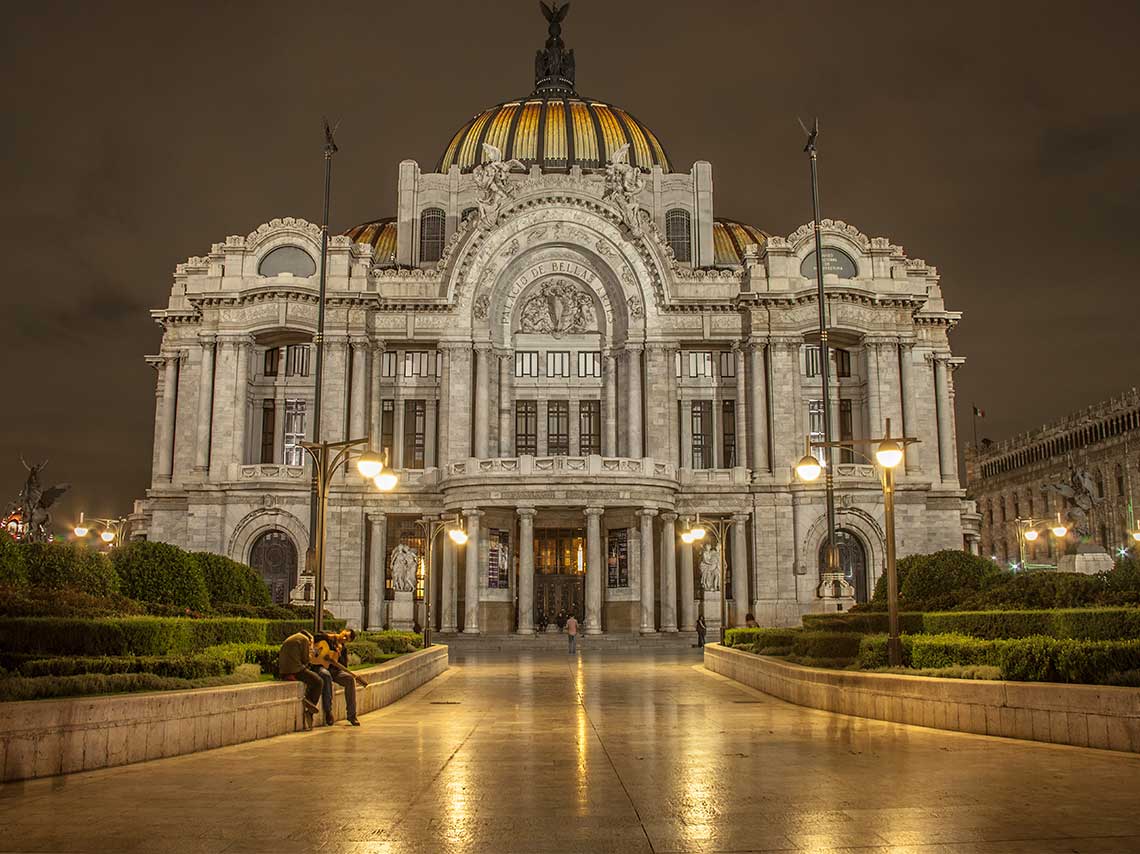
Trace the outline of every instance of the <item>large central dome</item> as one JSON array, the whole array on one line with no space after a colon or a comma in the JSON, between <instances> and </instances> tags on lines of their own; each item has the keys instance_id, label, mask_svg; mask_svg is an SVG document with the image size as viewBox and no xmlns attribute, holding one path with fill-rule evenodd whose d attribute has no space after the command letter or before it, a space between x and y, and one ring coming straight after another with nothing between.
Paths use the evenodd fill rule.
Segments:
<instances>
[{"instance_id":1,"label":"large central dome","mask_svg":"<svg viewBox=\"0 0 1140 854\"><path fill-rule=\"evenodd\" d=\"M575 164L586 170L604 168L615 150L629 143L629 162L647 172L656 164L666 172L671 171L668 158L656 135L625 110L602 101L579 96L575 89L574 78L575 71L573 50L566 51L559 33L569 4L551 7L541 4L550 26L546 47L536 54L535 88L530 96L501 103L479 113L463 124L452 137L437 166L437 172L445 172L455 164L465 173L486 160L482 143L488 143L501 151L505 160L517 159L528 167L536 163L545 171L568 171Z\"/></svg>"}]
</instances>

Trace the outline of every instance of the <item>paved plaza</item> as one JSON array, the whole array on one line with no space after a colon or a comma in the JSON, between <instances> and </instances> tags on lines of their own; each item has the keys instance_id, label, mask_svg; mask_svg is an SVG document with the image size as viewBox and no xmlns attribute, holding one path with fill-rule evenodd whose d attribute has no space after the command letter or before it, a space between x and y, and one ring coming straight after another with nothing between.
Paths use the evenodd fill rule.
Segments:
<instances>
[{"instance_id":1,"label":"paved plaza","mask_svg":"<svg viewBox=\"0 0 1140 854\"><path fill-rule=\"evenodd\" d=\"M1140 756L950 733L811 711L763 695L701 669L698 654L608 655L587 652L577 659L558 654L471 654L454 662L451 671L394 705L363 718L363 728L332 728L134 766L2 786L0 851L84 852L401 854L405 852L558 852L777 851L924 852L950 854L1140 852Z\"/></svg>"}]
</instances>

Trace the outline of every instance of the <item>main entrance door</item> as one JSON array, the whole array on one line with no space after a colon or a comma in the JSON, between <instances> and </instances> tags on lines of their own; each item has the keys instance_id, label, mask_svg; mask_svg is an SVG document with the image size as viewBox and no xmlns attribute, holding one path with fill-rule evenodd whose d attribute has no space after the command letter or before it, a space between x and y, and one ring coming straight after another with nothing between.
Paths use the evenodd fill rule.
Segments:
<instances>
[{"instance_id":1,"label":"main entrance door","mask_svg":"<svg viewBox=\"0 0 1140 854\"><path fill-rule=\"evenodd\" d=\"M261 535L255 542L251 550L249 563L261 576L269 588L273 603L286 604L291 590L296 583L298 557L296 548L291 538L282 531L270 531Z\"/></svg>"},{"instance_id":2,"label":"main entrance door","mask_svg":"<svg viewBox=\"0 0 1140 854\"><path fill-rule=\"evenodd\" d=\"M562 624L572 613L581 623L585 615L584 576L585 561L584 548L584 530L579 528L544 528L535 530L534 545L535 585L534 612L537 625Z\"/></svg>"}]
</instances>

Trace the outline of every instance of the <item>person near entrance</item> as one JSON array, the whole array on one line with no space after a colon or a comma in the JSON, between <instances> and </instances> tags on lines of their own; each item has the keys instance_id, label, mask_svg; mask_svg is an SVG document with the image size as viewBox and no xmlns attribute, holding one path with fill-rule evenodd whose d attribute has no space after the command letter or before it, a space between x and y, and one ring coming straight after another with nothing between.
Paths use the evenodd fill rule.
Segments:
<instances>
[{"instance_id":1,"label":"person near entrance","mask_svg":"<svg viewBox=\"0 0 1140 854\"><path fill-rule=\"evenodd\" d=\"M568 638L568 654L572 655L576 653L576 639L578 631L578 622L575 616L571 614L566 621L565 628Z\"/></svg>"},{"instance_id":2,"label":"person near entrance","mask_svg":"<svg viewBox=\"0 0 1140 854\"><path fill-rule=\"evenodd\" d=\"M705 646L707 627L703 615L699 615L695 627L696 629L698 642L697 644L698 648Z\"/></svg>"}]
</instances>

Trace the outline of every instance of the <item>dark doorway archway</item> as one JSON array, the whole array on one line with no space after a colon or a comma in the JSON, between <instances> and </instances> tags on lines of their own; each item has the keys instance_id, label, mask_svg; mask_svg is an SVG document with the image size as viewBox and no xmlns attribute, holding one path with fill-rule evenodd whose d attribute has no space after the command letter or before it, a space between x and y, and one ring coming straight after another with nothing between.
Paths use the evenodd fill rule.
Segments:
<instances>
[{"instance_id":1,"label":"dark doorway archway","mask_svg":"<svg viewBox=\"0 0 1140 854\"><path fill-rule=\"evenodd\" d=\"M281 531L273 530L261 534L254 543L251 549L249 563L261 576L269 588L273 602L279 604L287 604L290 591L295 585L297 577L298 555L296 547L289 535Z\"/></svg>"},{"instance_id":2,"label":"dark doorway archway","mask_svg":"<svg viewBox=\"0 0 1140 854\"><path fill-rule=\"evenodd\" d=\"M866 552L859 538L852 532L846 529L838 529L836 533L836 543L838 547L840 568L849 584L855 589L855 597L858 604L868 601L869 586L868 581ZM826 569L826 561L827 539L820 544L819 557L819 564L821 575Z\"/></svg>"}]
</instances>

